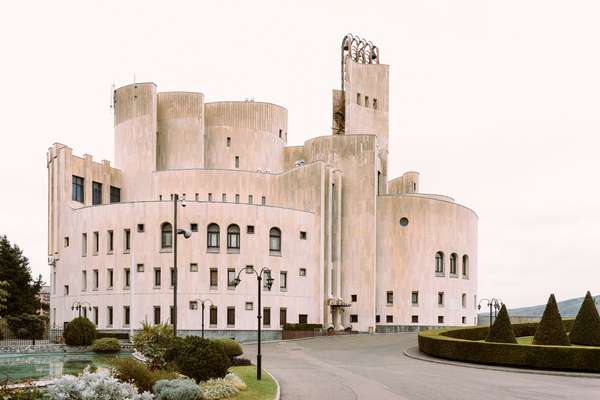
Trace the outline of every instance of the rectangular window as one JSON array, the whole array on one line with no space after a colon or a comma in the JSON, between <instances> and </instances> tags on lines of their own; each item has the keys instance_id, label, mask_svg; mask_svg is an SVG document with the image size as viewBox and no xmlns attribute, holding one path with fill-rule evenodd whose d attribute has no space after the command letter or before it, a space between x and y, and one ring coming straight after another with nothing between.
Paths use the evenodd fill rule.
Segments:
<instances>
[{"instance_id":1,"label":"rectangular window","mask_svg":"<svg viewBox=\"0 0 600 400\"><path fill-rule=\"evenodd\" d=\"M272 278L271 270L266 270L262 273L264 274L263 279L263 290L268 291L272 290L271 289L268 285L268 280ZM246 266L247 269L250 266Z\"/></svg>"},{"instance_id":2,"label":"rectangular window","mask_svg":"<svg viewBox=\"0 0 600 400\"><path fill-rule=\"evenodd\" d=\"M123 310L124 312L124 326L129 326L130 324L130 307L128 306L124 306Z\"/></svg>"},{"instance_id":3,"label":"rectangular window","mask_svg":"<svg viewBox=\"0 0 600 400\"><path fill-rule=\"evenodd\" d=\"M126 289L130 288L131 282L131 273L130 268L125 268L124 271L124 278L125 287Z\"/></svg>"},{"instance_id":4,"label":"rectangular window","mask_svg":"<svg viewBox=\"0 0 600 400\"><path fill-rule=\"evenodd\" d=\"M240 196L239 194L235 194L235 203L239 203L240 201Z\"/></svg>"},{"instance_id":5,"label":"rectangular window","mask_svg":"<svg viewBox=\"0 0 600 400\"><path fill-rule=\"evenodd\" d=\"M108 275L107 276L108 280L107 281L108 288L111 289L113 286L114 280L114 276L113 269L108 269L107 272Z\"/></svg>"},{"instance_id":6,"label":"rectangular window","mask_svg":"<svg viewBox=\"0 0 600 400\"><path fill-rule=\"evenodd\" d=\"M443 306L444 304L444 292L438 292L438 304L439 306Z\"/></svg>"},{"instance_id":7,"label":"rectangular window","mask_svg":"<svg viewBox=\"0 0 600 400\"><path fill-rule=\"evenodd\" d=\"M97 255L99 251L99 232L93 232L93 253Z\"/></svg>"},{"instance_id":8,"label":"rectangular window","mask_svg":"<svg viewBox=\"0 0 600 400\"><path fill-rule=\"evenodd\" d=\"M131 248L131 233L130 229L125 229L124 232L124 250L125 252L129 252Z\"/></svg>"},{"instance_id":9,"label":"rectangular window","mask_svg":"<svg viewBox=\"0 0 600 400\"><path fill-rule=\"evenodd\" d=\"M113 203L119 203L121 200L121 192L120 188L112 186L110 186L110 202Z\"/></svg>"},{"instance_id":10,"label":"rectangular window","mask_svg":"<svg viewBox=\"0 0 600 400\"><path fill-rule=\"evenodd\" d=\"M262 205L266 205L266 198L267 197L263 196L261 198L261 203Z\"/></svg>"},{"instance_id":11,"label":"rectangular window","mask_svg":"<svg viewBox=\"0 0 600 400\"><path fill-rule=\"evenodd\" d=\"M299 314L298 319L298 323L301 324L307 324L308 322L307 314Z\"/></svg>"},{"instance_id":12,"label":"rectangular window","mask_svg":"<svg viewBox=\"0 0 600 400\"><path fill-rule=\"evenodd\" d=\"M154 287L157 288L161 286L161 269L159 268L154 268Z\"/></svg>"},{"instance_id":13,"label":"rectangular window","mask_svg":"<svg viewBox=\"0 0 600 400\"><path fill-rule=\"evenodd\" d=\"M222 193L222 202L225 202L223 203L227 202L227 197L226 193Z\"/></svg>"},{"instance_id":14,"label":"rectangular window","mask_svg":"<svg viewBox=\"0 0 600 400\"><path fill-rule=\"evenodd\" d=\"M464 292L461 297L461 300L462 308L466 308L467 304L466 305L467 301L467 296Z\"/></svg>"},{"instance_id":15,"label":"rectangular window","mask_svg":"<svg viewBox=\"0 0 600 400\"><path fill-rule=\"evenodd\" d=\"M87 271L83 270L85 271L82 271L82 291L86 291L87 289Z\"/></svg>"},{"instance_id":16,"label":"rectangular window","mask_svg":"<svg viewBox=\"0 0 600 400\"><path fill-rule=\"evenodd\" d=\"M87 254L87 233L83 233L82 236L82 256L86 256Z\"/></svg>"},{"instance_id":17,"label":"rectangular window","mask_svg":"<svg viewBox=\"0 0 600 400\"><path fill-rule=\"evenodd\" d=\"M369 97L367 96L366 95L364 100L365 102L364 106L368 108L369 106Z\"/></svg>"},{"instance_id":18,"label":"rectangular window","mask_svg":"<svg viewBox=\"0 0 600 400\"><path fill-rule=\"evenodd\" d=\"M271 310L269 307L265 307L264 309L263 307L263 326L266 327L270 327L271 323Z\"/></svg>"},{"instance_id":19,"label":"rectangular window","mask_svg":"<svg viewBox=\"0 0 600 400\"><path fill-rule=\"evenodd\" d=\"M235 156L235 168L239 168L239 156Z\"/></svg>"},{"instance_id":20,"label":"rectangular window","mask_svg":"<svg viewBox=\"0 0 600 400\"><path fill-rule=\"evenodd\" d=\"M99 271L98 269L94 269L93 272L93 290L98 290L99 286Z\"/></svg>"},{"instance_id":21,"label":"rectangular window","mask_svg":"<svg viewBox=\"0 0 600 400\"><path fill-rule=\"evenodd\" d=\"M393 291L387 291L386 294L386 301L388 305L393 305Z\"/></svg>"},{"instance_id":22,"label":"rectangular window","mask_svg":"<svg viewBox=\"0 0 600 400\"><path fill-rule=\"evenodd\" d=\"M358 93L357 94L356 100L358 105L361 105L361 95L362 94Z\"/></svg>"},{"instance_id":23,"label":"rectangular window","mask_svg":"<svg viewBox=\"0 0 600 400\"><path fill-rule=\"evenodd\" d=\"M189 309L192 310L197 310L198 308L198 302L196 301L190 301L189 304Z\"/></svg>"},{"instance_id":24,"label":"rectangular window","mask_svg":"<svg viewBox=\"0 0 600 400\"><path fill-rule=\"evenodd\" d=\"M216 306L212 306L210 307L209 318L209 324L212 326L217 326L218 321L217 316L218 316L217 312L217 308Z\"/></svg>"},{"instance_id":25,"label":"rectangular window","mask_svg":"<svg viewBox=\"0 0 600 400\"><path fill-rule=\"evenodd\" d=\"M235 326L235 307L228 307L227 310L227 325L228 327L232 327Z\"/></svg>"},{"instance_id":26,"label":"rectangular window","mask_svg":"<svg viewBox=\"0 0 600 400\"><path fill-rule=\"evenodd\" d=\"M304 231L300 231L300 239L302 240L306 240L307 238L307 233Z\"/></svg>"},{"instance_id":27,"label":"rectangular window","mask_svg":"<svg viewBox=\"0 0 600 400\"><path fill-rule=\"evenodd\" d=\"M109 327L113 325L113 308L112 306L108 306L107 309L107 326L109 326Z\"/></svg>"},{"instance_id":28,"label":"rectangular window","mask_svg":"<svg viewBox=\"0 0 600 400\"><path fill-rule=\"evenodd\" d=\"M212 193L208 193L208 201L211 202L213 201L212 197Z\"/></svg>"},{"instance_id":29,"label":"rectangular window","mask_svg":"<svg viewBox=\"0 0 600 400\"><path fill-rule=\"evenodd\" d=\"M226 139L226 143L227 147L230 147L231 143L231 137L227 137Z\"/></svg>"},{"instance_id":30,"label":"rectangular window","mask_svg":"<svg viewBox=\"0 0 600 400\"><path fill-rule=\"evenodd\" d=\"M419 292L417 291L412 291L411 297L411 301L412 305L418 305L419 301Z\"/></svg>"},{"instance_id":31,"label":"rectangular window","mask_svg":"<svg viewBox=\"0 0 600 400\"><path fill-rule=\"evenodd\" d=\"M235 280L236 276L235 269L231 268L230 268L227 270L228 274L228 288L231 289L235 288Z\"/></svg>"},{"instance_id":32,"label":"rectangular window","mask_svg":"<svg viewBox=\"0 0 600 400\"><path fill-rule=\"evenodd\" d=\"M245 310L249 311L253 310L253 302L246 302L245 305Z\"/></svg>"},{"instance_id":33,"label":"rectangular window","mask_svg":"<svg viewBox=\"0 0 600 400\"><path fill-rule=\"evenodd\" d=\"M65 285L64 288L64 295L67 296L69 295L69 285Z\"/></svg>"},{"instance_id":34,"label":"rectangular window","mask_svg":"<svg viewBox=\"0 0 600 400\"><path fill-rule=\"evenodd\" d=\"M444 316L440 316L442 315L438 316L438 324L443 324L444 322Z\"/></svg>"},{"instance_id":35,"label":"rectangular window","mask_svg":"<svg viewBox=\"0 0 600 400\"><path fill-rule=\"evenodd\" d=\"M248 198L248 204L253 204L253 195L249 195Z\"/></svg>"},{"instance_id":36,"label":"rectangular window","mask_svg":"<svg viewBox=\"0 0 600 400\"><path fill-rule=\"evenodd\" d=\"M216 288L218 285L218 270L215 268L211 268L210 271L210 287L212 288Z\"/></svg>"},{"instance_id":37,"label":"rectangular window","mask_svg":"<svg viewBox=\"0 0 600 400\"><path fill-rule=\"evenodd\" d=\"M386 323L393 323L393 315L386 315Z\"/></svg>"},{"instance_id":38,"label":"rectangular window","mask_svg":"<svg viewBox=\"0 0 600 400\"><path fill-rule=\"evenodd\" d=\"M153 311L154 319L154 324L157 325L161 323L161 307L159 306L154 306L154 313Z\"/></svg>"},{"instance_id":39,"label":"rectangular window","mask_svg":"<svg viewBox=\"0 0 600 400\"><path fill-rule=\"evenodd\" d=\"M376 315L375 323L376 321L376 323L380 323L381 317L380 319L380 315Z\"/></svg>"},{"instance_id":40,"label":"rectangular window","mask_svg":"<svg viewBox=\"0 0 600 400\"><path fill-rule=\"evenodd\" d=\"M467 318L466 316L462 316L462 324L466 324L467 322Z\"/></svg>"},{"instance_id":41,"label":"rectangular window","mask_svg":"<svg viewBox=\"0 0 600 400\"><path fill-rule=\"evenodd\" d=\"M299 271L299 276L301 277L305 277L306 275L306 268L300 268Z\"/></svg>"},{"instance_id":42,"label":"rectangular window","mask_svg":"<svg viewBox=\"0 0 600 400\"><path fill-rule=\"evenodd\" d=\"M281 271L280 274L280 289L286 290L287 288L287 271Z\"/></svg>"},{"instance_id":43,"label":"rectangular window","mask_svg":"<svg viewBox=\"0 0 600 400\"><path fill-rule=\"evenodd\" d=\"M84 178L73 175L72 178L72 200L77 202L84 203Z\"/></svg>"},{"instance_id":44,"label":"rectangular window","mask_svg":"<svg viewBox=\"0 0 600 400\"><path fill-rule=\"evenodd\" d=\"M172 289L175 285L176 279L176 275L175 270L174 268L170 268L170 286Z\"/></svg>"},{"instance_id":45,"label":"rectangular window","mask_svg":"<svg viewBox=\"0 0 600 400\"><path fill-rule=\"evenodd\" d=\"M64 238L64 247L69 247L69 237L67 236L65 237Z\"/></svg>"},{"instance_id":46,"label":"rectangular window","mask_svg":"<svg viewBox=\"0 0 600 400\"><path fill-rule=\"evenodd\" d=\"M102 184L98 182L93 181L92 184L92 205L98 205L102 204Z\"/></svg>"},{"instance_id":47,"label":"rectangular window","mask_svg":"<svg viewBox=\"0 0 600 400\"><path fill-rule=\"evenodd\" d=\"M255 233L255 229L254 225L247 225L247 234L253 234Z\"/></svg>"},{"instance_id":48,"label":"rectangular window","mask_svg":"<svg viewBox=\"0 0 600 400\"><path fill-rule=\"evenodd\" d=\"M137 224L137 232L139 233L143 233L145 229L145 228L144 224Z\"/></svg>"},{"instance_id":49,"label":"rectangular window","mask_svg":"<svg viewBox=\"0 0 600 400\"><path fill-rule=\"evenodd\" d=\"M419 318L418 315L412 315L411 318L411 322L413 323L417 323L419 322Z\"/></svg>"},{"instance_id":50,"label":"rectangular window","mask_svg":"<svg viewBox=\"0 0 600 400\"><path fill-rule=\"evenodd\" d=\"M93 321L96 326L98 326L99 320L98 312L98 308L99 307L95 306L93 308Z\"/></svg>"},{"instance_id":51,"label":"rectangular window","mask_svg":"<svg viewBox=\"0 0 600 400\"><path fill-rule=\"evenodd\" d=\"M198 224L196 223L191 223L190 226L190 231L194 232L198 232Z\"/></svg>"},{"instance_id":52,"label":"rectangular window","mask_svg":"<svg viewBox=\"0 0 600 400\"><path fill-rule=\"evenodd\" d=\"M199 193L195 193L195 201L199 201Z\"/></svg>"},{"instance_id":53,"label":"rectangular window","mask_svg":"<svg viewBox=\"0 0 600 400\"><path fill-rule=\"evenodd\" d=\"M191 263L190 266L190 272L198 272L198 264L196 263Z\"/></svg>"},{"instance_id":54,"label":"rectangular window","mask_svg":"<svg viewBox=\"0 0 600 400\"><path fill-rule=\"evenodd\" d=\"M350 317L350 322L353 323L358 323L358 315L356 314L351 314Z\"/></svg>"},{"instance_id":55,"label":"rectangular window","mask_svg":"<svg viewBox=\"0 0 600 400\"><path fill-rule=\"evenodd\" d=\"M351 294L351 302L357 302L357 295L355 294Z\"/></svg>"},{"instance_id":56,"label":"rectangular window","mask_svg":"<svg viewBox=\"0 0 600 400\"><path fill-rule=\"evenodd\" d=\"M287 322L287 309L285 308L280 308L279 316L280 326L281 327L283 327Z\"/></svg>"},{"instance_id":57,"label":"rectangular window","mask_svg":"<svg viewBox=\"0 0 600 400\"><path fill-rule=\"evenodd\" d=\"M54 271L52 275L52 290L53 294L56 294L56 272Z\"/></svg>"},{"instance_id":58,"label":"rectangular window","mask_svg":"<svg viewBox=\"0 0 600 400\"><path fill-rule=\"evenodd\" d=\"M376 110L378 105L377 100L375 97L373 100L373 109Z\"/></svg>"},{"instance_id":59,"label":"rectangular window","mask_svg":"<svg viewBox=\"0 0 600 400\"><path fill-rule=\"evenodd\" d=\"M114 232L111 230L110 229L107 233L107 251L108 253L112 253L114 249Z\"/></svg>"},{"instance_id":60,"label":"rectangular window","mask_svg":"<svg viewBox=\"0 0 600 400\"><path fill-rule=\"evenodd\" d=\"M137 264L136 267L137 268L137 272L144 272L144 264Z\"/></svg>"},{"instance_id":61,"label":"rectangular window","mask_svg":"<svg viewBox=\"0 0 600 400\"><path fill-rule=\"evenodd\" d=\"M282 136L282 129L279 129L279 137L281 140Z\"/></svg>"}]
</instances>

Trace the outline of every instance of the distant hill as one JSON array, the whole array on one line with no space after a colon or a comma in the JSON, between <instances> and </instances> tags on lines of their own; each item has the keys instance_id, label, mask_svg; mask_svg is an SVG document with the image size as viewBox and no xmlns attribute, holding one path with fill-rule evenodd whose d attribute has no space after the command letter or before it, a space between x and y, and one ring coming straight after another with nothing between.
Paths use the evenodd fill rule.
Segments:
<instances>
[{"instance_id":1,"label":"distant hill","mask_svg":"<svg viewBox=\"0 0 600 400\"><path fill-rule=\"evenodd\" d=\"M569 317L575 318L583 301L584 297L579 298L576 298L560 301L557 304L562 317L566 318ZM541 305L518 308L508 310L510 316L537 317L542 317L546 304ZM600 295L593 297L596 301L596 306L600 313Z\"/></svg>"}]
</instances>

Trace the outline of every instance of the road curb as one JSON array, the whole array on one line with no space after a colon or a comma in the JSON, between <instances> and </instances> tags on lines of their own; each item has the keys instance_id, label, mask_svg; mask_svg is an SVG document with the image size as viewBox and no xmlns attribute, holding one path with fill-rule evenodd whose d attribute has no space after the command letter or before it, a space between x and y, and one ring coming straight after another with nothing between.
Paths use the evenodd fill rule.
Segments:
<instances>
[{"instance_id":1,"label":"road curb","mask_svg":"<svg viewBox=\"0 0 600 400\"><path fill-rule=\"evenodd\" d=\"M280 400L280 395L281 391L280 384L276 377L267 370L263 368L263 371L267 373L274 381L276 384L276 388L277 386L275 397L272 399L275 400Z\"/></svg>"},{"instance_id":2,"label":"road curb","mask_svg":"<svg viewBox=\"0 0 600 400\"><path fill-rule=\"evenodd\" d=\"M437 358L421 353L418 349L418 347L411 347L403 351L403 354L408 357L414 359L427 362L457 366L468 368L487 370L491 370L518 373L554 376L574 377L583 378L589 378L600 379L600 374L580 372L572 372L545 370L526 369L513 367L496 366L490 365L468 363L456 361Z\"/></svg>"}]
</instances>

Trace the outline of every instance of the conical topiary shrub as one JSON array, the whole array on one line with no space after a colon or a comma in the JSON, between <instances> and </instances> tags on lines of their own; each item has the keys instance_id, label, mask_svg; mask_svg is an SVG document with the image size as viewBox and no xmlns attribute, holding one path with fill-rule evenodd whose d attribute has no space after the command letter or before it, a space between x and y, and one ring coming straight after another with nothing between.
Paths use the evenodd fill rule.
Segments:
<instances>
[{"instance_id":1,"label":"conical topiary shrub","mask_svg":"<svg viewBox=\"0 0 600 400\"><path fill-rule=\"evenodd\" d=\"M569 339L564 329L561 316L558 309L554 294L551 294L541 320L537 328L533 341L533 345L562 345L566 346L570 345Z\"/></svg>"},{"instance_id":2,"label":"conical topiary shrub","mask_svg":"<svg viewBox=\"0 0 600 400\"><path fill-rule=\"evenodd\" d=\"M573 327L569 336L571 343L581 345L600 346L600 317L593 298L588 290L580 309L574 322Z\"/></svg>"},{"instance_id":3,"label":"conical topiary shrub","mask_svg":"<svg viewBox=\"0 0 600 400\"><path fill-rule=\"evenodd\" d=\"M487 336L485 340L486 342L509 343L517 343L517 342L510 320L505 304L503 304L498 314L494 323L490 329Z\"/></svg>"}]
</instances>

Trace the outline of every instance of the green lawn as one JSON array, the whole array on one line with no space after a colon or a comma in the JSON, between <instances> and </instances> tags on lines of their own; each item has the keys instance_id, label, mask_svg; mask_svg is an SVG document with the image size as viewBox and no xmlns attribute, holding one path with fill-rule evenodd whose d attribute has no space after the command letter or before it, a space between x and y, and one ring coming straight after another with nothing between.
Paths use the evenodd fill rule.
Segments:
<instances>
[{"instance_id":1,"label":"green lawn","mask_svg":"<svg viewBox=\"0 0 600 400\"><path fill-rule=\"evenodd\" d=\"M238 395L233 398L236 400L272 400L276 394L277 386L274 380L263 369L261 382L256 380L256 366L238 366L236 367L231 367L230 370L239 376L247 384L248 388L246 391L241 391Z\"/></svg>"},{"instance_id":2,"label":"green lawn","mask_svg":"<svg viewBox=\"0 0 600 400\"><path fill-rule=\"evenodd\" d=\"M532 344L533 338L533 336L525 336L523 337L517 337L517 340L518 344L525 344L529 345Z\"/></svg>"}]
</instances>

